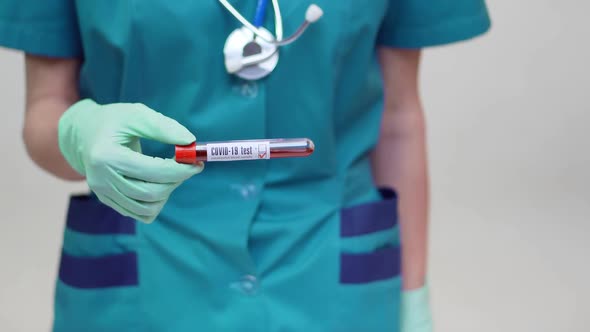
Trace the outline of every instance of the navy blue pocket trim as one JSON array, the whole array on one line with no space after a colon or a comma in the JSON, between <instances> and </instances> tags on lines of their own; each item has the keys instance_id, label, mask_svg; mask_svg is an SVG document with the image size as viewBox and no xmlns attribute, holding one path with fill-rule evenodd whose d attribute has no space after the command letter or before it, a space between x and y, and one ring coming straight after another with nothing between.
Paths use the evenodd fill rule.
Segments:
<instances>
[{"instance_id":1,"label":"navy blue pocket trim","mask_svg":"<svg viewBox=\"0 0 590 332\"><path fill-rule=\"evenodd\" d=\"M346 208L341 211L341 228L340 226L341 237L349 237L362 235L392 228L396 226L398 221L397 218L398 214L397 207L397 196L394 190L390 189L380 189L382 200L379 201Z\"/></svg>"},{"instance_id":2,"label":"navy blue pocket trim","mask_svg":"<svg viewBox=\"0 0 590 332\"><path fill-rule=\"evenodd\" d=\"M401 272L401 252L400 247L389 247L380 249L371 253L355 254L342 253L340 259L340 282L344 284L359 284L366 283L393 278L399 276Z\"/></svg>"},{"instance_id":3,"label":"navy blue pocket trim","mask_svg":"<svg viewBox=\"0 0 590 332\"><path fill-rule=\"evenodd\" d=\"M96 197L88 195L71 196L67 217L67 227L72 230L83 233L100 235L109 234L135 234L135 221L131 218L123 216L114 210L100 202Z\"/></svg>"},{"instance_id":4,"label":"navy blue pocket trim","mask_svg":"<svg viewBox=\"0 0 590 332\"><path fill-rule=\"evenodd\" d=\"M60 280L66 284L73 287L90 289L123 286L133 286L138 284L137 254L133 252L122 254L99 257L78 257L62 252L59 273Z\"/></svg>"}]
</instances>

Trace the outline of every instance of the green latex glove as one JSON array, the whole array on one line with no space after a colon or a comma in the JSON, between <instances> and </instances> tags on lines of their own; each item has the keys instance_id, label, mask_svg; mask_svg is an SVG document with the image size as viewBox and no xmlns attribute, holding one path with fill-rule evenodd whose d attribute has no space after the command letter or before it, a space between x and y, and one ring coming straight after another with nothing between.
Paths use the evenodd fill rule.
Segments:
<instances>
[{"instance_id":1,"label":"green latex glove","mask_svg":"<svg viewBox=\"0 0 590 332\"><path fill-rule=\"evenodd\" d=\"M429 289L427 284L422 287L414 290L404 291L402 294L402 314L401 319L402 325L401 332L433 332L433 326L430 306L429 297Z\"/></svg>"},{"instance_id":2,"label":"green latex glove","mask_svg":"<svg viewBox=\"0 0 590 332\"><path fill-rule=\"evenodd\" d=\"M99 105L88 99L77 102L61 116L58 129L60 150L71 167L86 177L86 181L99 200L121 214L149 224L157 217L173 190L190 177L201 172L204 164L194 165L179 164L175 160L149 157L141 153L140 138L150 139L168 144L185 145L196 141L195 136L177 122L141 104L119 104Z\"/></svg>"}]
</instances>

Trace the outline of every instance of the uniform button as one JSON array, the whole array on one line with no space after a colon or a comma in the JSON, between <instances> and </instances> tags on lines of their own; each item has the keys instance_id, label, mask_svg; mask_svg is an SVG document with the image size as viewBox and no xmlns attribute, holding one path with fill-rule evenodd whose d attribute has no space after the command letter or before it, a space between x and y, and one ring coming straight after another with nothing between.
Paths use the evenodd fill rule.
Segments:
<instances>
[{"instance_id":1,"label":"uniform button","mask_svg":"<svg viewBox=\"0 0 590 332\"><path fill-rule=\"evenodd\" d=\"M234 87L234 90L243 96L247 98L256 98L258 95L258 84L255 82L250 82L246 81L239 85Z\"/></svg>"},{"instance_id":2,"label":"uniform button","mask_svg":"<svg viewBox=\"0 0 590 332\"><path fill-rule=\"evenodd\" d=\"M258 291L259 287L258 281L256 277L252 275L245 275L238 282L231 284L231 288L235 289L246 295L254 295Z\"/></svg>"},{"instance_id":3,"label":"uniform button","mask_svg":"<svg viewBox=\"0 0 590 332\"><path fill-rule=\"evenodd\" d=\"M258 194L258 189L257 185L253 184L245 184L241 185L237 184L235 184L231 186L232 190L233 190L239 194L243 199L249 199L257 196Z\"/></svg>"}]
</instances>

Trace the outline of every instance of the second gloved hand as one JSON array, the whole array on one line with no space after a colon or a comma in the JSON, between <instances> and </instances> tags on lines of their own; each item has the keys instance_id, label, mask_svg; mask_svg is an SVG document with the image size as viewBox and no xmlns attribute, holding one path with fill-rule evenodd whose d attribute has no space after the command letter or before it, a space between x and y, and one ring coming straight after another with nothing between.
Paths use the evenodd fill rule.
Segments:
<instances>
[{"instance_id":1,"label":"second gloved hand","mask_svg":"<svg viewBox=\"0 0 590 332\"><path fill-rule=\"evenodd\" d=\"M72 168L84 175L91 190L96 194L100 201L109 206L123 215L148 223L152 222L160 212L172 191L190 177L201 172L204 164L194 165L180 164L171 159L154 158L141 154L140 138L150 139L173 145L186 145L196 141L195 136L177 122L141 104L122 103L118 104L99 105L88 98L75 104L66 111L60 119L58 132L60 150Z\"/></svg>"},{"instance_id":2,"label":"second gloved hand","mask_svg":"<svg viewBox=\"0 0 590 332\"><path fill-rule=\"evenodd\" d=\"M402 292L402 325L401 332L433 332L433 326L429 295L429 286L426 284L420 288L412 290L406 290Z\"/></svg>"}]
</instances>

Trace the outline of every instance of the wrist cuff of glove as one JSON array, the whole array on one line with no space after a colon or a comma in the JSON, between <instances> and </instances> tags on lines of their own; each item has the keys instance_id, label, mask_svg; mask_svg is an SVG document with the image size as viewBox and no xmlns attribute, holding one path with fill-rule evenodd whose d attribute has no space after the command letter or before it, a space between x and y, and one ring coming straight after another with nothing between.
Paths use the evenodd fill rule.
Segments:
<instances>
[{"instance_id":1,"label":"wrist cuff of glove","mask_svg":"<svg viewBox=\"0 0 590 332\"><path fill-rule=\"evenodd\" d=\"M430 298L429 289L428 283L425 283L422 287L410 290L403 291L403 302L404 306L407 304L410 308L416 305L420 305L425 303L429 303Z\"/></svg>"},{"instance_id":2,"label":"wrist cuff of glove","mask_svg":"<svg viewBox=\"0 0 590 332\"><path fill-rule=\"evenodd\" d=\"M402 331L432 331L432 318L430 304L430 292L428 282L420 288L404 291L402 294Z\"/></svg>"},{"instance_id":3,"label":"wrist cuff of glove","mask_svg":"<svg viewBox=\"0 0 590 332\"><path fill-rule=\"evenodd\" d=\"M82 115L89 111L91 111L98 107L97 103L90 99L82 99L68 108L60 118L58 124L58 142L60 150L65 159L71 167L82 175L86 175L84 165L80 156L81 145L79 139L80 121L88 121L92 119L87 119Z\"/></svg>"}]
</instances>

